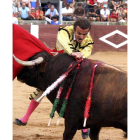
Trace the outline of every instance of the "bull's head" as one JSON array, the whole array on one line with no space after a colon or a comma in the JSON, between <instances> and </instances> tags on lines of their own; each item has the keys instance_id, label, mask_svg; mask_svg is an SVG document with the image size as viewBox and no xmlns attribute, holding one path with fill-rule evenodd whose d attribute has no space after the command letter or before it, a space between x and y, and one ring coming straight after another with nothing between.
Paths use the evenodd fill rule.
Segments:
<instances>
[{"instance_id":1,"label":"bull's head","mask_svg":"<svg viewBox=\"0 0 140 140\"><path fill-rule=\"evenodd\" d=\"M48 62L51 60L52 56L46 52L41 52L37 54L29 59L29 61L24 61L20 60L13 55L16 62L24 66L25 66L19 74L18 74L17 78L18 80L27 84L30 86L37 87L41 89L42 88L37 86L42 86L43 89L43 85L40 84L43 83L44 83L45 86L45 75ZM57 55L55 54L57 53L53 54L53 55Z\"/></svg>"}]
</instances>

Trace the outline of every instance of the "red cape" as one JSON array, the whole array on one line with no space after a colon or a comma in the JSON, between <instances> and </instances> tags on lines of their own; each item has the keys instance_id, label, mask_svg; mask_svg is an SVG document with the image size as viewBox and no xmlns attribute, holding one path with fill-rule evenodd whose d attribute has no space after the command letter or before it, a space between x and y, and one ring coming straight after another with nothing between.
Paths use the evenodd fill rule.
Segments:
<instances>
[{"instance_id":1,"label":"red cape","mask_svg":"<svg viewBox=\"0 0 140 140\"><path fill-rule=\"evenodd\" d=\"M50 55L51 53L49 52L56 52L56 50L54 49L52 50L48 48L38 39L25 30L19 26L15 24L13 24L13 54L18 58L24 61L28 60L29 58L33 56L37 53L43 51L45 51L49 53ZM17 75L18 75L21 70L22 70L23 66L17 63L14 59L13 57L13 81ZM59 51L59 53L63 53L63 51Z\"/></svg>"}]
</instances>

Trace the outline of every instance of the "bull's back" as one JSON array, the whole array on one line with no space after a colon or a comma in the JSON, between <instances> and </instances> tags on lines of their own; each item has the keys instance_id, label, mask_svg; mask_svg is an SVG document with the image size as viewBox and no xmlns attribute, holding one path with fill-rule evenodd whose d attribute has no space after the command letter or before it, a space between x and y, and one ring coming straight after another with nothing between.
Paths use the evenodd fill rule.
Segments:
<instances>
[{"instance_id":1,"label":"bull's back","mask_svg":"<svg viewBox=\"0 0 140 140\"><path fill-rule=\"evenodd\" d=\"M74 104L78 106L77 107L80 111L80 117L83 117L84 111L85 106L89 91L90 86L90 82L93 71L93 66L97 63L99 64L96 68L94 80L93 85L92 98L91 107L89 113L90 115L88 119L87 125L90 124L94 124L102 122L102 125L107 126L109 125L112 126L112 124L118 120L122 119L126 116L127 112L127 74L123 71L122 70L112 66L106 64L99 61L89 61L85 60L81 65L81 70L79 74L77 76L76 81L74 85L72 98L75 98Z\"/></svg>"},{"instance_id":2,"label":"bull's back","mask_svg":"<svg viewBox=\"0 0 140 140\"><path fill-rule=\"evenodd\" d=\"M92 117L96 114L100 120L104 121L103 122L111 125L116 122L120 120L121 120L127 116L127 74L123 71L122 70L112 66L108 66L107 64L104 64L99 67L97 67L96 72L94 83L94 85L92 95L92 102L91 109L95 111L91 111L91 115Z\"/></svg>"}]
</instances>

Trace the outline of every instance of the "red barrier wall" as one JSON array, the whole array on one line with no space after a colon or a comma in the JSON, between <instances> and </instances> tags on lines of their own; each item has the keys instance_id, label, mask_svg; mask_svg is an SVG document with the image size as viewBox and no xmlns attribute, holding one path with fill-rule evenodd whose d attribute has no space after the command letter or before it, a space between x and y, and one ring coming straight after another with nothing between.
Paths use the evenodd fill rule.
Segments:
<instances>
[{"instance_id":1,"label":"red barrier wall","mask_svg":"<svg viewBox=\"0 0 140 140\"><path fill-rule=\"evenodd\" d=\"M115 25L92 25L91 32L90 30L90 35L92 36L94 43L94 45L93 52L102 51L127 51L127 44L124 45L118 48L114 48L114 47L104 42L99 39L100 38L114 31L118 30L127 35L127 26ZM55 48L56 40L58 29L60 25L39 25L39 39L43 42L45 42L51 49ZM117 45L127 40L126 38L121 35L117 33L105 39ZM18 25L20 26L29 32L30 32L30 25ZM67 25L63 25L64 28Z\"/></svg>"}]
</instances>

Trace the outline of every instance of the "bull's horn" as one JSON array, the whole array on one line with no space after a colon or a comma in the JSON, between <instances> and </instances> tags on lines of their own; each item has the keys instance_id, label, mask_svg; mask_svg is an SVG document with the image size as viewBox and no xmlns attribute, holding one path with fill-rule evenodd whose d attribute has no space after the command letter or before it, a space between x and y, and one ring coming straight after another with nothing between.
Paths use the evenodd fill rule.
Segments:
<instances>
[{"instance_id":1,"label":"bull's horn","mask_svg":"<svg viewBox=\"0 0 140 140\"><path fill-rule=\"evenodd\" d=\"M16 62L24 66L30 66L37 65L43 62L44 58L43 60L43 57L38 57L37 59L30 61L23 61L19 59L13 54L13 56Z\"/></svg>"}]
</instances>

